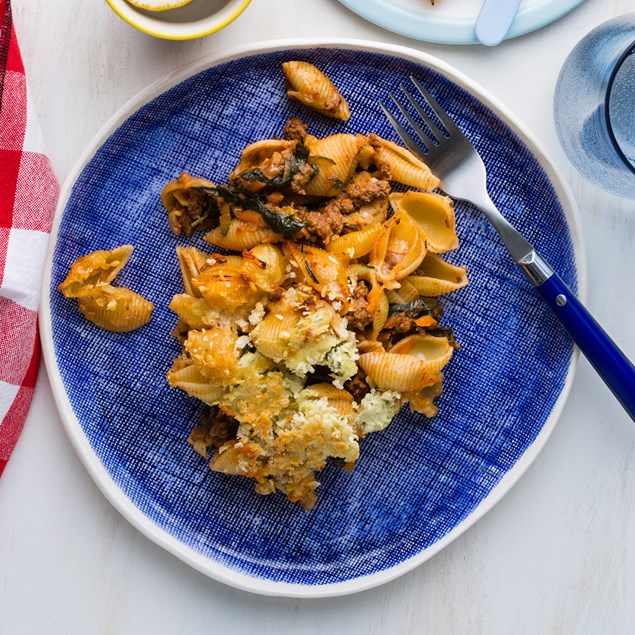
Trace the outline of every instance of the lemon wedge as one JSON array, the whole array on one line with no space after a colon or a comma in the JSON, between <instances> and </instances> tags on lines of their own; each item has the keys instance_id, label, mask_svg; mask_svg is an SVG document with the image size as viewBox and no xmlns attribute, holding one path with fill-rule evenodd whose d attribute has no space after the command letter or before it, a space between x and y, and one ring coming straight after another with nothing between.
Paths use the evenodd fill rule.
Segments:
<instances>
[{"instance_id":1,"label":"lemon wedge","mask_svg":"<svg viewBox=\"0 0 635 635\"><path fill-rule=\"evenodd\" d=\"M162 11L181 7L191 2L193 0L128 0L129 3L136 7L152 11Z\"/></svg>"}]
</instances>

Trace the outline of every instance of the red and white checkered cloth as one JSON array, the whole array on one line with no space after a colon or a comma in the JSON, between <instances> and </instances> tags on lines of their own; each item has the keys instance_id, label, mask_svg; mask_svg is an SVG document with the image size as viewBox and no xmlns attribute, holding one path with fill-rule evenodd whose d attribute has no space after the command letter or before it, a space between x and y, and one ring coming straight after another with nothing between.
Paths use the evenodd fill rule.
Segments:
<instances>
[{"instance_id":1,"label":"red and white checkered cloth","mask_svg":"<svg viewBox=\"0 0 635 635\"><path fill-rule=\"evenodd\" d=\"M41 138L28 92L21 56L13 27L10 0L0 0L0 476L19 437L31 402L38 371L40 352L37 328L37 313L42 275L52 217L58 193L58 184L48 159L43 151Z\"/></svg>"}]
</instances>

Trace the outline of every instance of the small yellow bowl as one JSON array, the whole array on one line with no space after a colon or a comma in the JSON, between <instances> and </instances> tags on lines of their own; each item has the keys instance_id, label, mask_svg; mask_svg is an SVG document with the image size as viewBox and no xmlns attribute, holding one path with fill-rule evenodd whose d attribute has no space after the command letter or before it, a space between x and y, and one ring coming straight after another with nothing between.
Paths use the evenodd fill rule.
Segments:
<instances>
[{"instance_id":1,"label":"small yellow bowl","mask_svg":"<svg viewBox=\"0 0 635 635\"><path fill-rule=\"evenodd\" d=\"M160 11L151 11L138 8L124 0L106 0L116 14L133 27L147 34L164 39L179 40L193 39L205 36L220 30L235 20L248 6L251 0L193 0L184 6L178 8Z\"/></svg>"}]
</instances>

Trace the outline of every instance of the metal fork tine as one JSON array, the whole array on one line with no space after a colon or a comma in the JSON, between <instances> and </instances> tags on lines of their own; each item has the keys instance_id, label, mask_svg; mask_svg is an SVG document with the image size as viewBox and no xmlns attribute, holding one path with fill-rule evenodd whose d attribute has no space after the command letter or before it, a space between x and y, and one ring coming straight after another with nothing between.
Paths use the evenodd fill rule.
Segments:
<instances>
[{"instance_id":1,"label":"metal fork tine","mask_svg":"<svg viewBox=\"0 0 635 635\"><path fill-rule=\"evenodd\" d=\"M433 140L417 123L414 119L405 109L393 94L388 94L401 113L411 126L419 137L421 141L429 152L434 146Z\"/></svg>"},{"instance_id":2,"label":"metal fork tine","mask_svg":"<svg viewBox=\"0 0 635 635\"><path fill-rule=\"evenodd\" d=\"M434 122L431 118L415 100L411 94L406 88L404 84L400 84L401 89L409 102L417 112L431 132L433 137L440 141L445 138L445 135ZM416 125L400 106L400 109L411 125L417 129Z\"/></svg>"},{"instance_id":3,"label":"metal fork tine","mask_svg":"<svg viewBox=\"0 0 635 635\"><path fill-rule=\"evenodd\" d=\"M425 160L426 155L422 152L421 148L417 143L404 128L395 118L385 106L382 102L378 102L384 113L403 142L413 154Z\"/></svg>"},{"instance_id":4,"label":"metal fork tine","mask_svg":"<svg viewBox=\"0 0 635 635\"><path fill-rule=\"evenodd\" d=\"M461 132L454 122L445 111L419 82L412 76L409 76L412 82L431 108L438 118L446 128L449 133Z\"/></svg>"}]
</instances>

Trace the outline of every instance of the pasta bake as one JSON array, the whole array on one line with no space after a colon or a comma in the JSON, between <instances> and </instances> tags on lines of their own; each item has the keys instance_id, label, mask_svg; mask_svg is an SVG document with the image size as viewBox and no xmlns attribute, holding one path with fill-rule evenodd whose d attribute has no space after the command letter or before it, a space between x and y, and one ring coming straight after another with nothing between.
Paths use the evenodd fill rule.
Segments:
<instances>
[{"instance_id":1,"label":"pasta bake","mask_svg":"<svg viewBox=\"0 0 635 635\"><path fill-rule=\"evenodd\" d=\"M458 247L452 200L433 191L440 183L425 164L401 146L372 134L338 134L316 139L300 119L290 119L280 138L259 140L245 148L226 185L184 174L166 185L161 196L174 234L204 231L209 248L177 247L177 255L183 279L183 292L175 295L169 307L179 316L175 333L183 348L167 376L170 385L181 389L209 406L199 426L192 430L189 441L215 471L252 478L259 494L280 492L309 510L316 502L317 474L330 460L350 471L359 457L361 438L385 428L404 404L430 418L436 413L442 388L442 371L458 346L450 328L438 324L443 311L436 298L467 285L466 268L451 264L441 255Z\"/></svg>"}]
</instances>

